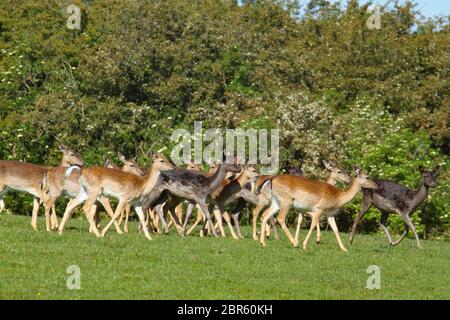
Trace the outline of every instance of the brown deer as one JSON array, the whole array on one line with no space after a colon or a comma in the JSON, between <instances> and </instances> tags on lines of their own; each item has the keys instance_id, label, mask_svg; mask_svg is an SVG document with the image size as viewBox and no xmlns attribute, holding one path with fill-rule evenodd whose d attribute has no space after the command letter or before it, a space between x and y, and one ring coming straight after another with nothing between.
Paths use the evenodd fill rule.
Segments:
<instances>
[{"instance_id":1,"label":"brown deer","mask_svg":"<svg viewBox=\"0 0 450 320\"><path fill-rule=\"evenodd\" d=\"M31 224L34 230L37 230L37 220L40 203L45 199L47 199L47 195L43 191L43 185L44 178L48 170L53 169L59 169L63 170L72 165L83 166L84 162L81 156L64 145L60 145L59 149L63 152L63 157L59 167L49 167L16 161L0 160L0 209L4 209L3 194L9 189L26 192L34 196ZM54 206L46 207L46 230L49 231L53 228L56 228L58 223ZM52 210L51 223L49 213L51 208Z\"/></svg>"},{"instance_id":2,"label":"brown deer","mask_svg":"<svg viewBox=\"0 0 450 320\"><path fill-rule=\"evenodd\" d=\"M323 161L326 168L329 172L329 174L325 182L333 186L335 186L338 181L346 183L350 183L351 179L349 175L340 167L336 165L331 161ZM303 218L303 214L299 212L297 226L295 236L295 241L298 242L300 230ZM317 234L316 243L320 243L321 236L320 229L320 224L318 221L317 226ZM327 217L329 225L335 224L335 220L334 216ZM306 214L313 217L314 212L307 212Z\"/></svg>"},{"instance_id":3,"label":"brown deer","mask_svg":"<svg viewBox=\"0 0 450 320\"><path fill-rule=\"evenodd\" d=\"M141 177L145 177L145 174L139 167L135 159L125 159L124 155L119 154L119 159L122 163L122 167L119 168L115 165L107 158L104 163L104 167L114 169L119 169L125 172L131 173ZM131 205L127 204L121 214L119 219L117 223L119 227L121 226L123 220L125 220L124 225L124 232L128 234L128 220L129 214L131 210ZM97 210L94 219L98 229L99 226L99 216ZM108 210L105 209L110 217L112 217L113 213L112 209ZM100 199L104 198L109 203L109 199L102 196L101 195ZM116 225L116 230L121 234L120 228L118 230Z\"/></svg>"},{"instance_id":4,"label":"brown deer","mask_svg":"<svg viewBox=\"0 0 450 320\"><path fill-rule=\"evenodd\" d=\"M321 215L325 212L328 217L335 215L340 207L351 201L362 188L377 189L377 184L371 180L358 168L355 169L356 176L349 187L344 190L340 190L327 183L302 177L285 175L277 176L269 180L269 187L272 198L271 206L264 212L262 223L261 230L265 230L268 219L273 216L278 212L277 220L280 225L294 247L297 247L297 242L289 231L285 223L286 216L291 206L298 208L314 211L314 213L311 225L308 233L303 243L303 249L306 249L310 237L312 232L316 227ZM342 251L348 251L343 245L339 235L337 226L332 219L330 225L336 237ZM265 246L265 232L261 232L260 239L261 246Z\"/></svg>"},{"instance_id":5,"label":"brown deer","mask_svg":"<svg viewBox=\"0 0 450 320\"><path fill-rule=\"evenodd\" d=\"M224 218L230 230L231 234L234 239L242 238L239 226L238 219L234 219L238 234L236 234L230 220L230 217L228 213L225 209L227 205L235 201L240 198L257 197L254 195L248 195L247 192L251 192L246 189L246 185L259 177L259 173L255 167L251 165L246 165L236 179L229 181L219 190L212 195L216 206L214 209L212 204L209 209L215 214L219 229L224 238L226 235L222 223L222 217ZM249 201L255 201L253 198Z\"/></svg>"},{"instance_id":6,"label":"brown deer","mask_svg":"<svg viewBox=\"0 0 450 320\"><path fill-rule=\"evenodd\" d=\"M79 205L84 202L83 210L92 228L93 232L96 236L104 236L110 227L117 219L127 203L131 204L136 212L143 227L146 238L152 240L147 228L144 214L142 208L142 200L150 193L157 183L159 176L163 170L173 169L173 165L161 154L157 154L153 156L153 162L149 173L143 178L120 170L101 167L95 167L82 169L79 181L81 188L79 195L74 200L71 206L67 207L59 228L59 233L62 234L64 226L74 209ZM119 203L110 222L106 226L100 234L92 218L91 211L96 199L101 195L118 199ZM66 172L66 176L70 175L71 168Z\"/></svg>"},{"instance_id":7,"label":"brown deer","mask_svg":"<svg viewBox=\"0 0 450 320\"><path fill-rule=\"evenodd\" d=\"M125 157L121 154L119 154L119 159L122 163L122 167L120 168L122 171L137 175L137 176L144 177L145 175L144 171L140 168L136 162L136 158L130 159L125 159ZM119 218L118 222L119 226L123 223L121 222L124 221L124 232L128 234L128 227L129 215L131 211L131 205L127 203Z\"/></svg>"}]
</instances>

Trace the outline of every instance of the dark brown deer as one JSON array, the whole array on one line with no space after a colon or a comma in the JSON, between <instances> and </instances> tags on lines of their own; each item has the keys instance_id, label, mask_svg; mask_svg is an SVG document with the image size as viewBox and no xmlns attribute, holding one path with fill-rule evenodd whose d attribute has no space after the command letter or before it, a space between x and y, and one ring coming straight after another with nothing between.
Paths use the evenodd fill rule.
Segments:
<instances>
[{"instance_id":1,"label":"dark brown deer","mask_svg":"<svg viewBox=\"0 0 450 320\"><path fill-rule=\"evenodd\" d=\"M209 224L212 234L217 238L217 234L212 223L210 213L207 207L207 199L222 183L226 176L227 172L231 172L236 173L241 171L241 167L235 163L231 164L223 163L218 165L216 172L211 176L207 176L203 174L190 170L178 168L160 173L161 175L162 181L158 189L162 193L166 191L170 192L170 199L164 206L164 213L171 212L172 216L175 216L174 208L184 199L188 200L190 202L198 204L206 219L204 230L207 222Z\"/></svg>"},{"instance_id":2,"label":"dark brown deer","mask_svg":"<svg viewBox=\"0 0 450 320\"><path fill-rule=\"evenodd\" d=\"M362 218L372 205L381 211L381 218L380 223L390 245L394 246L400 243L408 233L410 228L413 232L417 243L417 247L421 249L421 244L414 225L409 217L425 199L428 193L429 189L436 186L436 177L441 167L439 165L430 171L424 170L421 165L419 169L422 178L418 190L412 190L400 184L387 180L373 180L380 188L373 190L363 189L362 207L355 220L352 229L349 241L352 245L357 226ZM394 242L388 231L387 226L388 215L393 212L397 213L404 222L405 230L399 239Z\"/></svg>"}]
</instances>

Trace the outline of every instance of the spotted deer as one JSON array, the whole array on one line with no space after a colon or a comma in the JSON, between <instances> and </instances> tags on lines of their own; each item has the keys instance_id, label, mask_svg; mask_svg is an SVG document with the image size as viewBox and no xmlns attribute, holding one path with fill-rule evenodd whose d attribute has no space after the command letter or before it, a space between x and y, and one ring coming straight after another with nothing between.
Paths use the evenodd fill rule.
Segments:
<instances>
[{"instance_id":1,"label":"spotted deer","mask_svg":"<svg viewBox=\"0 0 450 320\"><path fill-rule=\"evenodd\" d=\"M81 169L79 180L81 188L80 192L71 205L67 207L59 228L59 233L62 234L64 226L74 209L79 205L84 203L83 210L89 222L94 234L99 237L104 236L112 224L115 223L127 203L131 204L136 212L143 227L144 233L147 239L152 240L151 236L148 231L142 206L142 201L152 190L155 186L162 171L173 169L173 165L161 154L157 154L153 156L153 161L149 172L144 178L121 170L101 167L94 167ZM112 197L120 200L111 219L100 234L93 220L91 211L96 199L101 196ZM66 176L70 176L72 170L78 169L71 166L66 172Z\"/></svg>"},{"instance_id":2,"label":"spotted deer","mask_svg":"<svg viewBox=\"0 0 450 320\"><path fill-rule=\"evenodd\" d=\"M47 199L47 195L43 191L43 183L46 173L50 170L59 170L63 171L72 165L83 166L84 162L81 156L63 144L58 147L63 154L62 161L58 167L50 167L37 165L18 161L0 160L0 212L3 210L4 206L3 194L9 189L25 192L34 196L31 224L32 228L37 230L37 220L40 203ZM44 204L46 215L46 230L49 231L58 226L58 221L54 205L48 207ZM50 212L52 208L52 214L50 219Z\"/></svg>"},{"instance_id":3,"label":"spotted deer","mask_svg":"<svg viewBox=\"0 0 450 320\"><path fill-rule=\"evenodd\" d=\"M287 228L285 221L287 213L292 206L314 212L312 222L308 233L303 243L303 249L306 249L312 232L316 227L321 215L325 213L327 217L334 216L340 208L349 202L360 192L362 188L375 189L378 187L376 183L368 178L358 167L355 171L356 175L351 184L347 189L343 190L338 189L325 182L310 179L303 177L285 175L277 176L269 180L269 188L272 199L270 207L263 214L261 230L265 230L268 219L278 213L277 220L280 225L294 247L297 247L298 243ZM341 250L347 251L340 238L337 226L333 220L329 220L331 228L335 234ZM260 244L265 247L265 232L261 232L260 239Z\"/></svg>"}]
</instances>

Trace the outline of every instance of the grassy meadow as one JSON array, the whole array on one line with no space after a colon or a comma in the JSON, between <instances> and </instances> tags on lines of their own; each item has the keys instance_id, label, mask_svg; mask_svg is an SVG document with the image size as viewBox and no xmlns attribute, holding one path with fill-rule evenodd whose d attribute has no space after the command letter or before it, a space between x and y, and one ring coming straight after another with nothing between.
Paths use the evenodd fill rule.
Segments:
<instances>
[{"instance_id":1,"label":"grassy meadow","mask_svg":"<svg viewBox=\"0 0 450 320\"><path fill-rule=\"evenodd\" d=\"M450 299L450 247L447 241L423 241L423 250L417 249L413 238L405 239L398 247L389 247L383 235L358 235L346 254L339 250L333 233L324 231L320 246L312 240L307 251L292 248L286 237L282 235L281 242L269 239L265 248L250 238L238 241L228 238L201 238L196 235L182 238L173 231L168 235L155 235L153 241L147 241L143 235L136 233L137 225L132 221L129 234L121 236L112 231L100 240L87 232L88 224L83 217L71 219L63 236L46 232L43 217L39 221L40 232L33 231L30 225L30 217L2 214L0 218L0 299L7 299ZM68 277L67 268L71 265L79 265L81 273L81 290L68 290L66 283ZM366 271L370 265L378 265L381 269L381 289L365 289L369 275ZM244 227L244 235L250 237L250 227ZM348 234L342 233L343 242L347 244ZM306 230L302 230L301 237L306 236Z\"/></svg>"}]
</instances>

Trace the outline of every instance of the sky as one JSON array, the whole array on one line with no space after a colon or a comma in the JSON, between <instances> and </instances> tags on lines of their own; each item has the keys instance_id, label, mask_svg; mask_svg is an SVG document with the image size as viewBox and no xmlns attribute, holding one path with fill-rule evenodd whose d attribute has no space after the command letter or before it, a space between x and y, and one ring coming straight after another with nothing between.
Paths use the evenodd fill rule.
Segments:
<instances>
[{"instance_id":1,"label":"sky","mask_svg":"<svg viewBox=\"0 0 450 320\"><path fill-rule=\"evenodd\" d=\"M413 0L417 5L416 9L418 9L424 16L428 17L432 17L436 15L450 15L450 0ZM376 4L383 5L389 1L387 0L372 0ZM364 3L369 2L364 0L360 0L360 3ZM301 0L300 4L306 2L305 0ZM345 0L341 0L342 4L347 2ZM334 2L337 0L332 0L330 1Z\"/></svg>"},{"instance_id":2,"label":"sky","mask_svg":"<svg viewBox=\"0 0 450 320\"><path fill-rule=\"evenodd\" d=\"M432 17L438 15L446 15L444 16L450 15L450 0L414 0L414 2L418 4L417 9L426 17ZM373 0L373 3L383 5L390 0ZM299 0L302 5L308 1L306 0ZM369 2L366 0L358 0L362 3ZM346 0L341 0L341 3L346 3ZM338 0L329 0L332 2L336 2Z\"/></svg>"}]
</instances>

